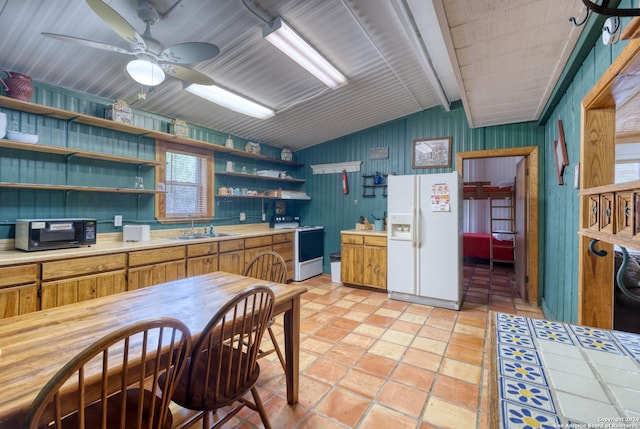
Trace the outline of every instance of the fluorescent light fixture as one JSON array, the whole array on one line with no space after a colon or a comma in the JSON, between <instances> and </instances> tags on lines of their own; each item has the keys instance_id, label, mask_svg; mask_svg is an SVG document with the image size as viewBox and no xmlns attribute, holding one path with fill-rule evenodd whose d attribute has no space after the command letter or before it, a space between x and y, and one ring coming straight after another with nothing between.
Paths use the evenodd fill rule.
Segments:
<instances>
[{"instance_id":1,"label":"fluorescent light fixture","mask_svg":"<svg viewBox=\"0 0 640 429\"><path fill-rule=\"evenodd\" d=\"M127 73L137 82L143 85L150 86L156 86L163 82L165 78L164 72L158 64L147 60L136 59L129 62L126 67Z\"/></svg>"},{"instance_id":2,"label":"fluorescent light fixture","mask_svg":"<svg viewBox=\"0 0 640 429\"><path fill-rule=\"evenodd\" d=\"M276 17L271 24L263 26L263 37L304 68L328 86L333 89L346 84L347 80L345 76L332 65L308 43L299 35L280 17Z\"/></svg>"},{"instance_id":3,"label":"fluorescent light fixture","mask_svg":"<svg viewBox=\"0 0 640 429\"><path fill-rule=\"evenodd\" d=\"M184 89L193 94L201 97L209 101L240 113L260 119L267 119L274 116L274 110L242 97L218 86L214 85L203 85L195 84L188 84Z\"/></svg>"}]
</instances>

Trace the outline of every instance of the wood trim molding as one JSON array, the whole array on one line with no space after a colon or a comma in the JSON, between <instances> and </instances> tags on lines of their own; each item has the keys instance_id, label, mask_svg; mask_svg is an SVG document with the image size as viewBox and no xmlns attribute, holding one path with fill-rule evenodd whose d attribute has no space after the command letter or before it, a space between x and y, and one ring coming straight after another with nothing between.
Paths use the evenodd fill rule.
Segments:
<instances>
[{"instance_id":1,"label":"wood trim molding","mask_svg":"<svg viewBox=\"0 0 640 429\"><path fill-rule=\"evenodd\" d=\"M463 176L464 160L469 159L475 159L501 157L522 156L528 158L529 180L528 198L529 218L529 230L527 247L529 255L528 281L528 296L523 298L532 305L539 305L539 198L540 194L539 187L539 148L535 146L528 146L526 147L520 147L500 149L463 152L456 153L456 161L455 159L456 170L461 177Z\"/></svg>"}]
</instances>

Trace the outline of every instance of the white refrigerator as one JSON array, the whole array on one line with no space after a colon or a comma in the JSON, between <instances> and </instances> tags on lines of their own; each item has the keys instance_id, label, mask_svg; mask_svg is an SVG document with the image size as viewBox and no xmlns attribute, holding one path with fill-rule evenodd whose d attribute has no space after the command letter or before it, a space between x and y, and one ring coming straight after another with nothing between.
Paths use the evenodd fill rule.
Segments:
<instances>
[{"instance_id":1,"label":"white refrigerator","mask_svg":"<svg viewBox=\"0 0 640 429\"><path fill-rule=\"evenodd\" d=\"M462 182L457 172L452 173L394 176L388 176L388 246L387 289L390 298L428 305L459 310L462 303L463 289L462 240Z\"/></svg>"}]
</instances>

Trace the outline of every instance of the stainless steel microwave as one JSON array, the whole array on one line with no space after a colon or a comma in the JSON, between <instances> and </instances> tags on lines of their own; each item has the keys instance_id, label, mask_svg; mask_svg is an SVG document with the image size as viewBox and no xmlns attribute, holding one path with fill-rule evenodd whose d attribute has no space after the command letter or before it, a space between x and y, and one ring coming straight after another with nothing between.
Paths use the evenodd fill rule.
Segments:
<instances>
[{"instance_id":1,"label":"stainless steel microwave","mask_svg":"<svg viewBox=\"0 0 640 429\"><path fill-rule=\"evenodd\" d=\"M97 227L96 219L82 218L65 218L61 219L16 219L15 248L27 251L32 251L58 249L77 247L85 245L91 245L96 243Z\"/></svg>"}]
</instances>

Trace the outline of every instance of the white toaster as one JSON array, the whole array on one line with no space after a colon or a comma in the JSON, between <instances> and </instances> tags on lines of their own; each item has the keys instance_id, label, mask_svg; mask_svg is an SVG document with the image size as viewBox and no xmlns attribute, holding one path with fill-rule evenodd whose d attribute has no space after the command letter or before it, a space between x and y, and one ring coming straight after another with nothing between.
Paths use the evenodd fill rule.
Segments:
<instances>
[{"instance_id":1,"label":"white toaster","mask_svg":"<svg viewBox=\"0 0 640 429\"><path fill-rule=\"evenodd\" d=\"M145 242L150 240L150 225L125 225L123 228L123 242Z\"/></svg>"}]
</instances>

